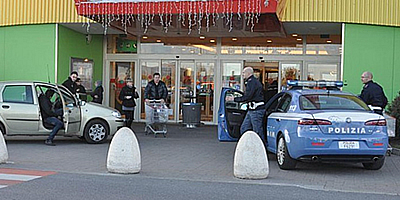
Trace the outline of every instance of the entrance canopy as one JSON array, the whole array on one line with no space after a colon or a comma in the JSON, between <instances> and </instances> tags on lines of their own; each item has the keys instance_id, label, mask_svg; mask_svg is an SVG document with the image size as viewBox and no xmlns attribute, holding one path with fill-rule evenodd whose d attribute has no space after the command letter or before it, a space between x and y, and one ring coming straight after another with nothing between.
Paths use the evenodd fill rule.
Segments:
<instances>
[{"instance_id":1,"label":"entrance canopy","mask_svg":"<svg viewBox=\"0 0 400 200\"><path fill-rule=\"evenodd\" d=\"M279 19L279 15L285 6L286 0L197 0L193 1L175 0L75 0L75 5L79 15L84 16L101 24L107 29L107 27L112 27L123 31L127 34L138 36L180 37L184 36L195 37L203 36L208 37L285 37L285 32Z\"/></svg>"}]
</instances>

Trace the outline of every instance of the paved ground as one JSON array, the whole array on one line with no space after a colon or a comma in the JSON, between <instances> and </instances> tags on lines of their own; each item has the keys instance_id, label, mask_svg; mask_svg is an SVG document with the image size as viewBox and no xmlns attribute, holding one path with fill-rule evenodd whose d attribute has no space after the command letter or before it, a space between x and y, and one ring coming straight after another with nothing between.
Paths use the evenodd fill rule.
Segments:
<instances>
[{"instance_id":1,"label":"paved ground","mask_svg":"<svg viewBox=\"0 0 400 200\"><path fill-rule=\"evenodd\" d=\"M144 135L144 124L138 123L133 125L139 141L142 157L142 170L139 174L126 176L150 177L152 178L165 179L207 181L226 183L234 183L268 185L285 185L318 190L355 192L399 195L400 181L400 156L393 156L387 157L385 165L381 170L375 171L364 170L361 164L314 164L300 163L296 170L286 171L280 170L276 163L275 155L269 154L270 173L268 178L263 180L246 180L238 179L233 176L233 157L236 143L218 142L216 126L204 126L194 129L187 129L178 125L170 125L167 138L160 137L155 138L151 135ZM111 175L107 172L105 165L109 143L97 145L90 145L76 138L70 138L56 137L57 146L53 147L43 145L44 137L6 137L10 157L9 161L14 163L1 165L0 168L14 168L74 173Z\"/></svg>"}]
</instances>

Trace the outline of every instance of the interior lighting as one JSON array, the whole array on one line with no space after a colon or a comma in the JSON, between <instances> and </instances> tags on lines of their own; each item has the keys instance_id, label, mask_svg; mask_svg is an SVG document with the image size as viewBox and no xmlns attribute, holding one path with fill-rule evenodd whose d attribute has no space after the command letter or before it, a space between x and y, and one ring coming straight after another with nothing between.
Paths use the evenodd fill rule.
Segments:
<instances>
[{"instance_id":1,"label":"interior lighting","mask_svg":"<svg viewBox=\"0 0 400 200\"><path fill-rule=\"evenodd\" d=\"M272 43L272 40L267 40L268 43Z\"/></svg>"},{"instance_id":2,"label":"interior lighting","mask_svg":"<svg viewBox=\"0 0 400 200\"><path fill-rule=\"evenodd\" d=\"M297 37L299 35L295 33L291 35L293 36L291 37Z\"/></svg>"},{"instance_id":3,"label":"interior lighting","mask_svg":"<svg viewBox=\"0 0 400 200\"><path fill-rule=\"evenodd\" d=\"M200 36L200 39L203 40L205 39L205 36Z\"/></svg>"},{"instance_id":4,"label":"interior lighting","mask_svg":"<svg viewBox=\"0 0 400 200\"><path fill-rule=\"evenodd\" d=\"M148 36L144 36L141 38L145 39L148 39Z\"/></svg>"},{"instance_id":5,"label":"interior lighting","mask_svg":"<svg viewBox=\"0 0 400 200\"><path fill-rule=\"evenodd\" d=\"M233 39L232 37L232 41L237 41L238 40L235 36Z\"/></svg>"},{"instance_id":6,"label":"interior lighting","mask_svg":"<svg viewBox=\"0 0 400 200\"><path fill-rule=\"evenodd\" d=\"M215 40L214 39L210 39L210 43L215 43Z\"/></svg>"},{"instance_id":7,"label":"interior lighting","mask_svg":"<svg viewBox=\"0 0 400 200\"><path fill-rule=\"evenodd\" d=\"M299 41L302 41L302 38L298 38L295 40Z\"/></svg>"},{"instance_id":8,"label":"interior lighting","mask_svg":"<svg viewBox=\"0 0 400 200\"><path fill-rule=\"evenodd\" d=\"M84 62L88 62L89 60L90 59L86 58L85 57Z\"/></svg>"},{"instance_id":9,"label":"interior lighting","mask_svg":"<svg viewBox=\"0 0 400 200\"><path fill-rule=\"evenodd\" d=\"M157 39L156 42L159 43L161 42L161 39Z\"/></svg>"},{"instance_id":10,"label":"interior lighting","mask_svg":"<svg viewBox=\"0 0 400 200\"><path fill-rule=\"evenodd\" d=\"M325 42L329 43L332 43L332 40L328 40Z\"/></svg>"}]
</instances>

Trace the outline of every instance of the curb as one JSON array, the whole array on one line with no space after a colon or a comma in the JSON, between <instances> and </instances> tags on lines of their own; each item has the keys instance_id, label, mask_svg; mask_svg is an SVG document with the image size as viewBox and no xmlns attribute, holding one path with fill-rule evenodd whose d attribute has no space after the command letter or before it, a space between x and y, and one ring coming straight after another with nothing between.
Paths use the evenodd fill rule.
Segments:
<instances>
[{"instance_id":1,"label":"curb","mask_svg":"<svg viewBox=\"0 0 400 200\"><path fill-rule=\"evenodd\" d=\"M391 154L393 154L399 156L400 156L400 149L396 148L392 148L392 150Z\"/></svg>"}]
</instances>

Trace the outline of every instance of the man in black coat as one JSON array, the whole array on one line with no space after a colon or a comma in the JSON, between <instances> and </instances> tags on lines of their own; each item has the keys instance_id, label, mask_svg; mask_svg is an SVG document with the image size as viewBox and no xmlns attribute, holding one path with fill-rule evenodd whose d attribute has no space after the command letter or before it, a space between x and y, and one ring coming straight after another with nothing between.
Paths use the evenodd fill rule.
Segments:
<instances>
[{"instance_id":1,"label":"man in black coat","mask_svg":"<svg viewBox=\"0 0 400 200\"><path fill-rule=\"evenodd\" d=\"M79 98L84 101L88 100L87 99L87 96L85 87L82 85L81 80L80 78L77 78L75 82L77 85L76 93L79 94Z\"/></svg>"},{"instance_id":2,"label":"man in black coat","mask_svg":"<svg viewBox=\"0 0 400 200\"><path fill-rule=\"evenodd\" d=\"M126 118L126 127L131 128L131 125L134 118L134 110L136 105L135 100L135 99L139 98L139 96L136 90L136 87L133 86L133 81L131 78L127 78L126 81L127 84L123 87L119 95L119 100L123 101L122 102L122 110Z\"/></svg>"},{"instance_id":3,"label":"man in black coat","mask_svg":"<svg viewBox=\"0 0 400 200\"><path fill-rule=\"evenodd\" d=\"M72 94L76 94L77 87L78 87L76 83L77 77L78 79L78 73L75 71L73 71L68 78L68 79L63 82L62 85L66 87Z\"/></svg>"},{"instance_id":4,"label":"man in black coat","mask_svg":"<svg viewBox=\"0 0 400 200\"><path fill-rule=\"evenodd\" d=\"M263 126L263 119L265 112L264 98L263 87L259 80L253 75L254 73L253 68L249 67L243 68L242 76L245 81L245 85L246 89L243 96L235 98L231 96L226 97L226 101L243 102L248 103L248 111L242 124L240 130L241 134L244 134L246 131L251 130L257 133L265 143L264 131Z\"/></svg>"},{"instance_id":5,"label":"man in black coat","mask_svg":"<svg viewBox=\"0 0 400 200\"><path fill-rule=\"evenodd\" d=\"M382 108L382 111L378 111L379 114L382 114L383 109L385 108L388 102L388 101L381 86L373 81L373 76L371 72L366 71L362 74L361 79L361 80L364 85L360 96L359 96L367 105L376 106Z\"/></svg>"},{"instance_id":6,"label":"man in black coat","mask_svg":"<svg viewBox=\"0 0 400 200\"><path fill-rule=\"evenodd\" d=\"M102 81L99 80L95 82L95 86L96 86L95 90L91 93L92 98L93 98L92 102L95 103L102 104L103 96L104 89L103 89L102 85Z\"/></svg>"},{"instance_id":7,"label":"man in black coat","mask_svg":"<svg viewBox=\"0 0 400 200\"><path fill-rule=\"evenodd\" d=\"M49 100L53 97L54 91L50 89L49 89L44 93L46 94L41 94L39 97L39 101L40 109L42 117L46 123L51 124L54 126L52 130L52 131L48 137L45 142L46 145L55 146L53 140L55 136L59 130L61 128L64 126L63 122L57 117L62 116L62 109L53 110L53 105L51 101Z\"/></svg>"},{"instance_id":8,"label":"man in black coat","mask_svg":"<svg viewBox=\"0 0 400 200\"><path fill-rule=\"evenodd\" d=\"M144 98L146 103L149 103L149 100L161 100L162 104L163 103L166 101L168 94L167 88L164 82L160 80L161 77L159 73L154 73L153 76L153 80L148 83L145 89L144 94Z\"/></svg>"}]
</instances>

